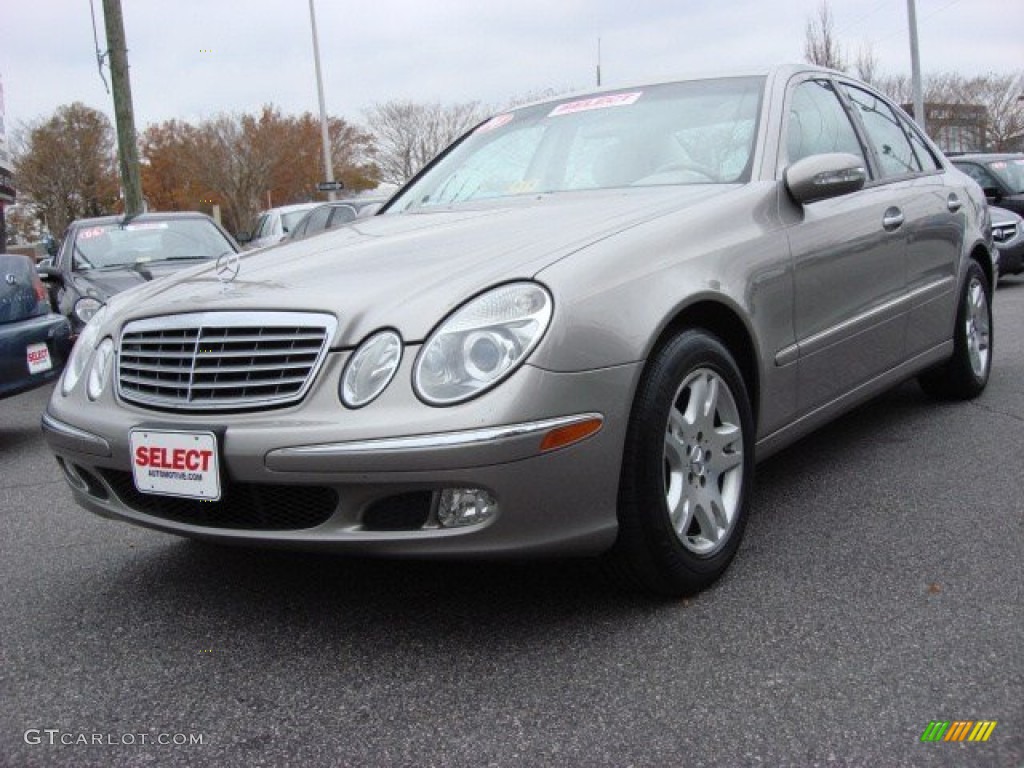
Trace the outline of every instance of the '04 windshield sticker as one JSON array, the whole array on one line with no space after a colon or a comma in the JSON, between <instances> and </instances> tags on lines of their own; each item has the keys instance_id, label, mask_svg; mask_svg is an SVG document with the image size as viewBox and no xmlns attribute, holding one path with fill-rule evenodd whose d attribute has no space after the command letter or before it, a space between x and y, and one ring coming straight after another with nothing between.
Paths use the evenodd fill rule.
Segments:
<instances>
[{"instance_id":1,"label":"'04 windshield sticker","mask_svg":"<svg viewBox=\"0 0 1024 768\"><path fill-rule=\"evenodd\" d=\"M549 113L547 117L553 117L581 112L615 107L633 105L641 96L643 92L630 92L600 96L561 104L557 106Z\"/></svg>"}]
</instances>

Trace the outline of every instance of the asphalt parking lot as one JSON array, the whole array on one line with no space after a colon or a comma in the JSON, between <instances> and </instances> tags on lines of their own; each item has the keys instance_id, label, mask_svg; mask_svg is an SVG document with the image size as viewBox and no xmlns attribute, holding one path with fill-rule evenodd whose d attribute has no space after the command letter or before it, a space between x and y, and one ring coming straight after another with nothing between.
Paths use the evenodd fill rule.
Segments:
<instances>
[{"instance_id":1,"label":"asphalt parking lot","mask_svg":"<svg viewBox=\"0 0 1024 768\"><path fill-rule=\"evenodd\" d=\"M911 381L760 465L752 519L736 562L718 585L690 601L656 602L614 590L591 562L445 563L370 561L286 553L221 549L98 519L74 505L38 430L48 388L0 402L0 753L2 766L669 766L1023 766L1024 760L1024 505L1020 467L1024 450L1024 278L1010 278L996 291L995 371L986 393L973 403L935 404ZM921 743L922 732L934 721L996 721L986 743Z\"/></svg>"}]
</instances>

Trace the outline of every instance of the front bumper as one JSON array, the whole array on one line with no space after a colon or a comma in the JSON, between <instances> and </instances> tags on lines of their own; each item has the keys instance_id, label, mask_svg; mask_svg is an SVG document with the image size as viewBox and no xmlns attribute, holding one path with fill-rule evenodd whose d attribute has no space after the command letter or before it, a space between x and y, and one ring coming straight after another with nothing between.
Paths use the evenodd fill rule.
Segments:
<instances>
[{"instance_id":1,"label":"front bumper","mask_svg":"<svg viewBox=\"0 0 1024 768\"><path fill-rule=\"evenodd\" d=\"M1024 235L1019 235L1015 238L1006 244L1000 244L996 246L999 253L999 275L1009 275L1018 274L1024 271Z\"/></svg>"},{"instance_id":2,"label":"front bumper","mask_svg":"<svg viewBox=\"0 0 1024 768\"><path fill-rule=\"evenodd\" d=\"M599 553L611 545L617 532L616 501L624 435L639 364L574 374L558 374L526 366L493 392L459 407L431 409L407 391L408 371L402 371L380 400L359 411L346 411L337 400L335 370L341 370L343 354L331 358L319 381L335 383L315 387L300 405L272 411L231 415L175 414L147 411L116 400L109 391L97 403L86 403L80 393L65 397L57 390L43 418L43 430L80 504L103 516L190 537L238 543L377 554L423 556L525 556ZM219 502L173 500L137 492L131 479L130 430L138 427L211 430L218 435L224 494ZM453 529L440 526L437 511L441 491L454 488L481 488L497 500L498 513L485 522ZM599 418L601 430L565 447L542 451L542 439L555 429Z\"/></svg>"}]
</instances>

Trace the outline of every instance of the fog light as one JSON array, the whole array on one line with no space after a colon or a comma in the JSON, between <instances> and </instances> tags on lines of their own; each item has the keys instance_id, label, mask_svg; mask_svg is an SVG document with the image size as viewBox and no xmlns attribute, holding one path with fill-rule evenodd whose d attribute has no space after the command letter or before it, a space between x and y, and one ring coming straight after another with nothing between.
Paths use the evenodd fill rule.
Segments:
<instances>
[{"instance_id":1,"label":"fog light","mask_svg":"<svg viewBox=\"0 0 1024 768\"><path fill-rule=\"evenodd\" d=\"M459 527L481 524L491 519L496 515L498 508L497 502L490 493L482 489L464 488L445 489L441 492L438 510L438 519L441 525L446 528Z\"/></svg>"}]
</instances>

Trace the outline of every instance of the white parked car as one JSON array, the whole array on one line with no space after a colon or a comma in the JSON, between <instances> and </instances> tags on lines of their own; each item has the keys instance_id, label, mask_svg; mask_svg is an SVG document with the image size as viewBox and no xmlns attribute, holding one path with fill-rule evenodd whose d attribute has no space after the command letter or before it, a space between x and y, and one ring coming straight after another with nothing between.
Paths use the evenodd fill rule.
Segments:
<instances>
[{"instance_id":1,"label":"white parked car","mask_svg":"<svg viewBox=\"0 0 1024 768\"><path fill-rule=\"evenodd\" d=\"M311 209L317 207L318 203L310 202L271 208L261 212L258 216L250 231L238 233L236 238L243 246L247 250L264 247L276 244L283 240Z\"/></svg>"}]
</instances>

